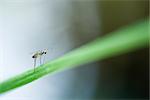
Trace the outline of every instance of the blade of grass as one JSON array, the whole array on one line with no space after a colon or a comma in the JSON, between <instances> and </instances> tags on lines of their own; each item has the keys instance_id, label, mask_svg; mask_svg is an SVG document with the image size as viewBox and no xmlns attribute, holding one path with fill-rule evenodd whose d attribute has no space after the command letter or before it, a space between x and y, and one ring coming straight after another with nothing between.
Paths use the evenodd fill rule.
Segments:
<instances>
[{"instance_id":1,"label":"blade of grass","mask_svg":"<svg viewBox=\"0 0 150 100\"><path fill-rule=\"evenodd\" d=\"M1 83L0 84L0 94L18 87L22 86L35 80L45 75L54 73L68 69L76 67L83 64L89 63L95 61L104 59L122 54L135 50L135 49L145 47L149 42L148 24L148 20L143 20L145 21L142 21L133 25L128 26L117 31L113 32L110 34L101 38L99 38L90 43L87 44L61 57L42 65L36 68L35 73L33 69L16 76L16 77L11 78Z\"/></svg>"}]
</instances>

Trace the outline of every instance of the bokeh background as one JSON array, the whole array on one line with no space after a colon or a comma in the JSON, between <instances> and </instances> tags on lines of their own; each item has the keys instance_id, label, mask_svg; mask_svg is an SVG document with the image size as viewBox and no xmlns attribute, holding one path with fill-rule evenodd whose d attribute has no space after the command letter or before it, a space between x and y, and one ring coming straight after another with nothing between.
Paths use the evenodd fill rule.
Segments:
<instances>
[{"instance_id":1,"label":"bokeh background","mask_svg":"<svg viewBox=\"0 0 150 100\"><path fill-rule=\"evenodd\" d=\"M72 50L93 40L98 37L101 37L124 26L128 25L144 18L149 18L149 0L1 0L0 3L0 82L25 71L29 69L33 68L33 60L30 55L37 50L48 49L48 53L45 57L45 62L52 60ZM147 46L146 48L142 48L133 52L115 57L89 64L73 69L58 73L54 75L49 75L31 83L19 88L2 95L0 95L0 100L80 100L119 99L148 99L149 95L149 50Z\"/></svg>"}]
</instances>

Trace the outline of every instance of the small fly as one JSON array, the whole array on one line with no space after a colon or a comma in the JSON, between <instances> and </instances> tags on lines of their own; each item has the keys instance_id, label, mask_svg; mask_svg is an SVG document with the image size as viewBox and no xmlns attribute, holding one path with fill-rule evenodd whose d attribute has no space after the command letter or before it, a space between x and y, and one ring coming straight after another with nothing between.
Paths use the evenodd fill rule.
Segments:
<instances>
[{"instance_id":1,"label":"small fly","mask_svg":"<svg viewBox=\"0 0 150 100\"><path fill-rule=\"evenodd\" d=\"M32 57L34 60L34 73L35 71L35 70L37 58L39 58L40 62L40 66L41 64L41 60L42 56L47 54L48 49L43 49L45 50L41 50L36 52L32 55Z\"/></svg>"}]
</instances>

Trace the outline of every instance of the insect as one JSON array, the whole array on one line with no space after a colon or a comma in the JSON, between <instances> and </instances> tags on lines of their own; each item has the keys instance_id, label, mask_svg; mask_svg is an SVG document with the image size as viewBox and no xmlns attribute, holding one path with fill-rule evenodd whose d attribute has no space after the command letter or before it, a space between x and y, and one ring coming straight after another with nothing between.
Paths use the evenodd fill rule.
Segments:
<instances>
[{"instance_id":1,"label":"insect","mask_svg":"<svg viewBox=\"0 0 150 100\"><path fill-rule=\"evenodd\" d=\"M32 55L32 57L34 60L34 73L35 71L35 70L37 58L39 58L40 62L40 66L41 64L41 60L42 56L47 54L48 49L43 49L45 50L41 50L36 52Z\"/></svg>"}]
</instances>

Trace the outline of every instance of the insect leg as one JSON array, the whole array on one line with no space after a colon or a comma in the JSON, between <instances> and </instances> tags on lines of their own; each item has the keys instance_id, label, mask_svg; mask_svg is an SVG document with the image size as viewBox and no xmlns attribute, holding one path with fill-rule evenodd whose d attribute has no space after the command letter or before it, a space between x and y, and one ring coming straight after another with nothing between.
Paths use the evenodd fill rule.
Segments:
<instances>
[{"instance_id":1,"label":"insect leg","mask_svg":"<svg viewBox=\"0 0 150 100\"><path fill-rule=\"evenodd\" d=\"M43 57L43 65L45 61L45 54Z\"/></svg>"},{"instance_id":2,"label":"insect leg","mask_svg":"<svg viewBox=\"0 0 150 100\"><path fill-rule=\"evenodd\" d=\"M41 55L40 57L40 66L41 64Z\"/></svg>"},{"instance_id":3,"label":"insect leg","mask_svg":"<svg viewBox=\"0 0 150 100\"><path fill-rule=\"evenodd\" d=\"M34 71L35 73L36 62L36 58L34 58Z\"/></svg>"}]
</instances>

